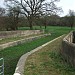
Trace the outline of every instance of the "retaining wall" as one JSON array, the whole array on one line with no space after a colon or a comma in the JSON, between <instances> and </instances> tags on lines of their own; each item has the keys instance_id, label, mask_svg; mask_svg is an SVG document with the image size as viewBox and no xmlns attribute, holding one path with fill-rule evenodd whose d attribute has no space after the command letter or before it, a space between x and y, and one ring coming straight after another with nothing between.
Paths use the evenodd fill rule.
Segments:
<instances>
[{"instance_id":1,"label":"retaining wall","mask_svg":"<svg viewBox=\"0 0 75 75\"><path fill-rule=\"evenodd\" d=\"M62 45L62 49L61 53L64 57L65 61L66 61L70 64L75 67L75 44L73 43L75 38L74 37L75 33L74 35L74 32L70 32L63 40Z\"/></svg>"},{"instance_id":2,"label":"retaining wall","mask_svg":"<svg viewBox=\"0 0 75 75\"><path fill-rule=\"evenodd\" d=\"M1 50L8 47L13 46L14 46L27 42L35 40L39 38L44 37L52 34L44 34L42 35L36 36L23 39L12 42L11 42L4 44L0 45L0 50Z\"/></svg>"},{"instance_id":3,"label":"retaining wall","mask_svg":"<svg viewBox=\"0 0 75 75\"><path fill-rule=\"evenodd\" d=\"M23 36L27 36L30 35L43 33L43 31L37 30L18 30L16 31L1 31L0 34L0 39L13 37Z\"/></svg>"}]
</instances>

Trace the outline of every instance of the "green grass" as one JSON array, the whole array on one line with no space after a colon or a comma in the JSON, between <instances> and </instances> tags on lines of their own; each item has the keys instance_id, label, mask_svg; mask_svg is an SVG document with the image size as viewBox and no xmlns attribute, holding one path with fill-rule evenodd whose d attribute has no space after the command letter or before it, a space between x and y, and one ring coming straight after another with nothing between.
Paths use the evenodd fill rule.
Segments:
<instances>
[{"instance_id":1,"label":"green grass","mask_svg":"<svg viewBox=\"0 0 75 75\"><path fill-rule=\"evenodd\" d=\"M4 59L5 60L5 75L8 75L9 74L9 75L12 75L14 72L16 65L21 55L23 55L24 53L27 53L29 51L43 44L43 43L47 42L53 39L53 38L55 38L55 37L48 36L48 37L43 38L28 43L25 43L26 44L18 45L19 46L9 47L9 48L7 48L0 52L1 55ZM58 37L56 36L56 37ZM51 38L50 38L51 37Z\"/></svg>"},{"instance_id":2,"label":"green grass","mask_svg":"<svg viewBox=\"0 0 75 75\"><path fill-rule=\"evenodd\" d=\"M60 38L57 40L49 44L43 48L29 56L27 59L25 66L25 70L24 75L75 75L75 68L74 68L70 65L65 62L61 54L60 53L60 52L62 48L62 41L63 37L61 38Z\"/></svg>"},{"instance_id":3,"label":"green grass","mask_svg":"<svg viewBox=\"0 0 75 75\"><path fill-rule=\"evenodd\" d=\"M18 30L30 30L30 28L28 27L19 27Z\"/></svg>"},{"instance_id":4,"label":"green grass","mask_svg":"<svg viewBox=\"0 0 75 75\"><path fill-rule=\"evenodd\" d=\"M65 63L63 57L60 53L59 55L59 52L53 51L51 53L50 51L49 57L54 61L49 65L53 65L55 69L57 69L62 73L59 75L75 75L75 68L71 66L71 65L66 63L66 61Z\"/></svg>"},{"instance_id":5,"label":"green grass","mask_svg":"<svg viewBox=\"0 0 75 75\"><path fill-rule=\"evenodd\" d=\"M30 51L35 48L53 39L65 33L68 33L70 30L70 28L66 27L67 28L63 27L48 27L46 31L50 32L53 34L50 36L41 38L30 42L26 43L16 46L7 48L1 51L0 52L0 57L3 57L5 61L5 75L13 75L13 74L15 71L16 66L18 61L21 56L22 55L28 52L29 51Z\"/></svg>"},{"instance_id":6,"label":"green grass","mask_svg":"<svg viewBox=\"0 0 75 75\"><path fill-rule=\"evenodd\" d=\"M71 28L69 27L65 27L53 26L47 26L47 27L46 31L44 26L43 25L41 29L40 27L41 26L35 26L34 25L33 30L37 29L36 30L40 29L38 30L45 30L45 31L53 33L57 33L57 32L61 34L62 31L62 34L68 31L71 31ZM20 27L17 29L21 30L25 30L30 28L28 27ZM75 30L75 28L72 29Z\"/></svg>"}]
</instances>

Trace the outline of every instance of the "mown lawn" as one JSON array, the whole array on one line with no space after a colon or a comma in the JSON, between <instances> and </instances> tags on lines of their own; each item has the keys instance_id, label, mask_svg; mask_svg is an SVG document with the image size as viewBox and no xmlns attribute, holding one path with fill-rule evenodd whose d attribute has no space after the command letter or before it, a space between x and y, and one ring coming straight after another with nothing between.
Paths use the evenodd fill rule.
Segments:
<instances>
[{"instance_id":1,"label":"mown lawn","mask_svg":"<svg viewBox=\"0 0 75 75\"><path fill-rule=\"evenodd\" d=\"M26 62L25 67L24 75L75 75L75 68L71 67L70 65L65 62L61 54L60 53L60 52L62 48L62 41L63 37L49 44L38 51L34 53L28 57Z\"/></svg>"},{"instance_id":2,"label":"mown lawn","mask_svg":"<svg viewBox=\"0 0 75 75\"><path fill-rule=\"evenodd\" d=\"M13 75L14 71L15 71L16 65L18 61L21 56L22 55L28 52L29 51L30 51L35 48L53 39L65 33L69 33L67 32L71 31L69 27L48 27L46 31L49 32L53 33L52 34L51 36L46 37L35 40L30 42L26 43L16 46L7 48L1 51L0 52L0 57L3 57L5 61L5 75Z\"/></svg>"},{"instance_id":3,"label":"mown lawn","mask_svg":"<svg viewBox=\"0 0 75 75\"><path fill-rule=\"evenodd\" d=\"M60 34L60 35L71 31L71 28L69 27L65 27L53 26L47 26L47 28L46 31L45 29L45 27L43 25L41 29L40 28L40 26L35 26L34 25L33 30L35 29L38 30L38 29L41 30L45 30L47 33L48 32L58 34L56 33ZM30 28L28 27L21 27L17 29L21 30L25 30L26 28L26 30ZM72 29L75 30L75 28Z\"/></svg>"}]
</instances>

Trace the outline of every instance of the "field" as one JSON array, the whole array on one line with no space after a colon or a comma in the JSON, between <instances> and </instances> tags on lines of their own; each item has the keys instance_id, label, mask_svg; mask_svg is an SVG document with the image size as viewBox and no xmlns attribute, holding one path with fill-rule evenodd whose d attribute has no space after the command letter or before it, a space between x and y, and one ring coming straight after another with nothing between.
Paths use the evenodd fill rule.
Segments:
<instances>
[{"instance_id":1,"label":"field","mask_svg":"<svg viewBox=\"0 0 75 75\"><path fill-rule=\"evenodd\" d=\"M63 34L69 33L71 30L69 27L52 27L53 26L49 27L46 29L46 32L49 32L53 34L50 36L42 38L26 43L20 45L22 45L14 46L14 47L10 47L5 49L1 51L0 51L0 57L3 57L5 61L5 75L13 75L14 72L15 71L16 65L20 57L21 57L21 55L22 55L28 52L28 51L30 51L35 48ZM24 30L24 28L18 28ZM34 27L35 28L35 27ZM26 28L25 29L26 29ZM39 29L39 28L38 28ZM44 28L43 29L44 29Z\"/></svg>"}]
</instances>

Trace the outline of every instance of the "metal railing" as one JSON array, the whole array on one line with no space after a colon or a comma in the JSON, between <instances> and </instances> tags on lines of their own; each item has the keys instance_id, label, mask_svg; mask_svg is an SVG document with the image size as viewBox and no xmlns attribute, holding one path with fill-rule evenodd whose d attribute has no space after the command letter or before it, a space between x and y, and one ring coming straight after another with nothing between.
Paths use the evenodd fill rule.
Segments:
<instances>
[{"instance_id":1,"label":"metal railing","mask_svg":"<svg viewBox=\"0 0 75 75\"><path fill-rule=\"evenodd\" d=\"M4 59L2 58L0 58L0 75L4 75Z\"/></svg>"}]
</instances>

